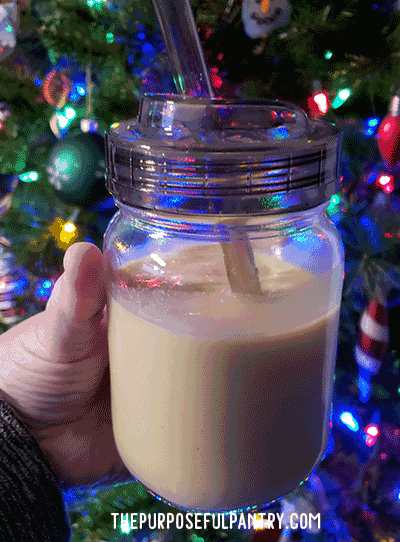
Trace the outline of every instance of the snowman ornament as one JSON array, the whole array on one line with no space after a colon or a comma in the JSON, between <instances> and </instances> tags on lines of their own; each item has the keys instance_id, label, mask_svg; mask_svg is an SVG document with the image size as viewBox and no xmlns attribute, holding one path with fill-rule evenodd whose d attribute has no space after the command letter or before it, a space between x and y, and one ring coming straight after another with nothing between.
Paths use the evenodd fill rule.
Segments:
<instances>
[{"instance_id":1,"label":"snowman ornament","mask_svg":"<svg viewBox=\"0 0 400 542\"><path fill-rule=\"evenodd\" d=\"M242 18L246 34L251 38L258 38L267 35L276 29L286 25L290 21L291 7L287 0L243 0L242 7Z\"/></svg>"}]
</instances>

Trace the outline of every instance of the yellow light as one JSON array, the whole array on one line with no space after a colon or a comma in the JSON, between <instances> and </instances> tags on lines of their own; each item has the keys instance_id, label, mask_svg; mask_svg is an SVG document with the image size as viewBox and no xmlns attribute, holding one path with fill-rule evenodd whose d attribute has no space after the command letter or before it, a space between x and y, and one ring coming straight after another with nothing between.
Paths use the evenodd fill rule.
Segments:
<instances>
[{"instance_id":1,"label":"yellow light","mask_svg":"<svg viewBox=\"0 0 400 542\"><path fill-rule=\"evenodd\" d=\"M63 224L62 229L59 235L59 239L62 245L70 246L77 237L78 235L76 226L72 223L68 222Z\"/></svg>"},{"instance_id":2,"label":"yellow light","mask_svg":"<svg viewBox=\"0 0 400 542\"><path fill-rule=\"evenodd\" d=\"M77 228L76 227L73 223L68 222L64 224L63 229L66 232L72 233L76 231Z\"/></svg>"}]
</instances>

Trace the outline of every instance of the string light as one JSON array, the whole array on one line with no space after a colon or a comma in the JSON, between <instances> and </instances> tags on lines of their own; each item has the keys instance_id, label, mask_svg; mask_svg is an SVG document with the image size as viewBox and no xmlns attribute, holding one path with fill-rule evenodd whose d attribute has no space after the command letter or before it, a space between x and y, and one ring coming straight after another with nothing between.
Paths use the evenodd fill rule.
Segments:
<instances>
[{"instance_id":1,"label":"string light","mask_svg":"<svg viewBox=\"0 0 400 542\"><path fill-rule=\"evenodd\" d=\"M50 224L49 230L55 239L58 247L66 250L77 239L78 235L78 230L74 222L75 221L78 213L73 213L68 221L64 222L61 218L57 217L51 225Z\"/></svg>"},{"instance_id":2,"label":"string light","mask_svg":"<svg viewBox=\"0 0 400 542\"><path fill-rule=\"evenodd\" d=\"M63 111L57 113L57 120L60 127L62 129L66 128L71 121L76 117L76 110L69 106L66 106Z\"/></svg>"},{"instance_id":3,"label":"string light","mask_svg":"<svg viewBox=\"0 0 400 542\"><path fill-rule=\"evenodd\" d=\"M366 125L364 132L366 136L372 136L375 132L378 127L380 119L376 117L372 117L368 119L367 118Z\"/></svg>"},{"instance_id":4,"label":"string light","mask_svg":"<svg viewBox=\"0 0 400 542\"><path fill-rule=\"evenodd\" d=\"M78 235L76 226L72 223L70 222L66 222L62 227L59 237L61 243L64 243L68 245L72 244L72 242L76 239Z\"/></svg>"},{"instance_id":5,"label":"string light","mask_svg":"<svg viewBox=\"0 0 400 542\"><path fill-rule=\"evenodd\" d=\"M340 419L351 431L356 432L359 430L359 425L357 421L355 419L351 412L345 411L340 415Z\"/></svg>"},{"instance_id":6,"label":"string light","mask_svg":"<svg viewBox=\"0 0 400 542\"><path fill-rule=\"evenodd\" d=\"M333 102L331 107L335 109L341 106L344 102L348 100L348 99L351 95L351 90L348 88L344 88L339 91Z\"/></svg>"},{"instance_id":7,"label":"string light","mask_svg":"<svg viewBox=\"0 0 400 542\"><path fill-rule=\"evenodd\" d=\"M386 174L381 174L383 175L379 175L376 181L376 185L381 188L384 192L388 194L393 192L394 188L394 180L393 176Z\"/></svg>"},{"instance_id":8,"label":"string light","mask_svg":"<svg viewBox=\"0 0 400 542\"><path fill-rule=\"evenodd\" d=\"M330 104L328 95L326 91L319 91L321 92L314 93L310 99L309 97L308 103L312 114L315 116L325 115L329 109L329 104Z\"/></svg>"},{"instance_id":9,"label":"string light","mask_svg":"<svg viewBox=\"0 0 400 542\"><path fill-rule=\"evenodd\" d=\"M24 182L34 182L38 180L39 176L37 172L35 171L31 171L19 175L19 179Z\"/></svg>"}]
</instances>

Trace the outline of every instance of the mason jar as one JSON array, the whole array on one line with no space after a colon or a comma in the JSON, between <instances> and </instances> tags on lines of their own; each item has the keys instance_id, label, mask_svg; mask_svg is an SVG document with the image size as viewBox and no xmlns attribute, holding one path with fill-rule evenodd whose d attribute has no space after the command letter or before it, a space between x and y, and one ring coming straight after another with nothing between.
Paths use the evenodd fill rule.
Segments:
<instances>
[{"instance_id":1,"label":"mason jar","mask_svg":"<svg viewBox=\"0 0 400 542\"><path fill-rule=\"evenodd\" d=\"M224 511L260 507L290 492L309 476L324 454L328 438L343 275L343 253L339 234L325 212L331 196L338 190L341 134L334 126L322 121L312 121L295 105L279 101L224 100L157 95L143 98L137 119L114 124L107 134L107 186L118 208L104 236L104 256L108 293L108 331L113 429L118 450L129 471L153 493L178 508L203 511Z\"/></svg>"}]
</instances>

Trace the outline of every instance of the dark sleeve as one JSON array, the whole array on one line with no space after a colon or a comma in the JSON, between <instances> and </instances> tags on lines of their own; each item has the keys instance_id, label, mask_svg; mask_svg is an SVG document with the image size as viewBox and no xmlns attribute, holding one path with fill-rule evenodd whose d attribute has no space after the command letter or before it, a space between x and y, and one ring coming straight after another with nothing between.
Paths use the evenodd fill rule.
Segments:
<instances>
[{"instance_id":1,"label":"dark sleeve","mask_svg":"<svg viewBox=\"0 0 400 542\"><path fill-rule=\"evenodd\" d=\"M70 528L61 491L55 475L36 442L17 418L12 408L0 399L0 540L12 542L69 542L71 534Z\"/></svg>"}]
</instances>

